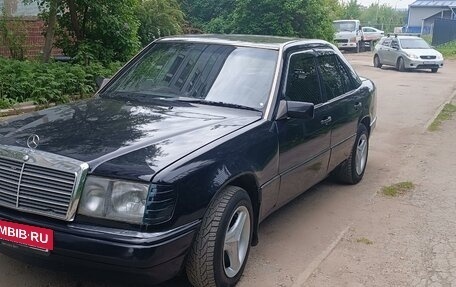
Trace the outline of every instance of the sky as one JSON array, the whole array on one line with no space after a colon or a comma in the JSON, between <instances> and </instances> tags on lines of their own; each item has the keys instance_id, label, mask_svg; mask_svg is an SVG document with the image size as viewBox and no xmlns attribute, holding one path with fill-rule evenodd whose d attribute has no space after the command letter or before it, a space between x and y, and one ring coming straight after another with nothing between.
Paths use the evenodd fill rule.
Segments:
<instances>
[{"instance_id":1,"label":"sky","mask_svg":"<svg viewBox=\"0 0 456 287\"><path fill-rule=\"evenodd\" d=\"M375 3L380 2L380 4L385 4L389 5L394 8L397 4L397 8L402 8L400 9L408 8L408 5L416 1L414 0L358 0L358 3L362 4L360 5L368 6L371 4Z\"/></svg>"}]
</instances>

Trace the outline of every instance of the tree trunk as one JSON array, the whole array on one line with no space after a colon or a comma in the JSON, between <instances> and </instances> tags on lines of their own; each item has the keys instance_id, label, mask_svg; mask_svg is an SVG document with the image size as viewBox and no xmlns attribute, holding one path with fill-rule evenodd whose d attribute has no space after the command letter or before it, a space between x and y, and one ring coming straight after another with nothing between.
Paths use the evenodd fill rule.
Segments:
<instances>
[{"instance_id":1,"label":"tree trunk","mask_svg":"<svg viewBox=\"0 0 456 287\"><path fill-rule=\"evenodd\" d=\"M83 40L84 35L81 33L78 16L77 6L74 0L67 0L68 8L70 15L70 17L71 25L76 37L76 41L78 42L82 40Z\"/></svg>"},{"instance_id":2,"label":"tree trunk","mask_svg":"<svg viewBox=\"0 0 456 287\"><path fill-rule=\"evenodd\" d=\"M49 62L49 58L50 59L53 46L55 32L57 17L58 4L59 0L50 0L50 6L49 15L46 32L44 48L43 49L43 62Z\"/></svg>"}]
</instances>

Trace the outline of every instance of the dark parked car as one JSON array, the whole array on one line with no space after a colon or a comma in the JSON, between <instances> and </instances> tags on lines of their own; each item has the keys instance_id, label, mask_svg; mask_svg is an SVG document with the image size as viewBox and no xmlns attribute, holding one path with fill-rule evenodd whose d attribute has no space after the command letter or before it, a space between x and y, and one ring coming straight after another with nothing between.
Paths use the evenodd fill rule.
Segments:
<instances>
[{"instance_id":1,"label":"dark parked car","mask_svg":"<svg viewBox=\"0 0 456 287\"><path fill-rule=\"evenodd\" d=\"M84 266L148 276L150 282L162 282L185 270L193 286L234 286L243 272L251 245L258 244L258 225L265 217L332 173L343 182L355 185L362 179L367 163L369 137L376 123L375 85L369 80L359 77L334 45L323 41L260 36L230 36L200 35L165 38L152 43L115 75L92 99L55 107L0 122L0 249L2 253L30 261Z\"/></svg>"}]
</instances>

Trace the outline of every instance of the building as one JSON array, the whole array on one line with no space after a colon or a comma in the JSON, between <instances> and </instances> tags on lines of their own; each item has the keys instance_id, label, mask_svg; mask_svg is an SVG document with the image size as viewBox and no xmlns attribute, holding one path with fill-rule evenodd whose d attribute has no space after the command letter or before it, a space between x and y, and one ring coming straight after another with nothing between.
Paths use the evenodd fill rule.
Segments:
<instances>
[{"instance_id":1,"label":"building","mask_svg":"<svg viewBox=\"0 0 456 287\"><path fill-rule=\"evenodd\" d=\"M30 59L37 58L41 55L45 40L43 33L44 31L44 23L38 17L40 11L38 5L35 1L29 4L24 4L22 0L0 0L0 17L4 18L2 22L6 24L8 29L18 35L24 36L19 40L23 49L23 56ZM0 32L0 56L7 57L11 57L11 46L5 38L4 32ZM54 49L52 54L57 55L62 52Z\"/></svg>"},{"instance_id":2,"label":"building","mask_svg":"<svg viewBox=\"0 0 456 287\"><path fill-rule=\"evenodd\" d=\"M456 20L456 0L451 1L433 0L435 1L427 0L417 0L409 5L408 18L408 22L406 28L407 32L414 33L419 33L428 34L432 33L433 28L435 19L445 19Z\"/></svg>"}]
</instances>

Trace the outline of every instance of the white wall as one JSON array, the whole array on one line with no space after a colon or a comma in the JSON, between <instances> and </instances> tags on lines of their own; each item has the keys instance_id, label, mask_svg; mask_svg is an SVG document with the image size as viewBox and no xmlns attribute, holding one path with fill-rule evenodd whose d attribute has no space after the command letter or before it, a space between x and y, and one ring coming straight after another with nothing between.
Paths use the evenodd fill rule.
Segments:
<instances>
[{"instance_id":1,"label":"white wall","mask_svg":"<svg viewBox=\"0 0 456 287\"><path fill-rule=\"evenodd\" d=\"M7 9L7 15L10 16L37 16L39 12L38 4L35 1L30 4L25 5L21 0L0 0L0 12L5 6Z\"/></svg>"},{"instance_id":2,"label":"white wall","mask_svg":"<svg viewBox=\"0 0 456 287\"><path fill-rule=\"evenodd\" d=\"M443 8L421 7L411 7L409 10L409 15L408 26L411 27L417 27L422 25L422 20L430 17L438 13L439 13L443 10L448 10L448 7L447 9Z\"/></svg>"}]
</instances>

